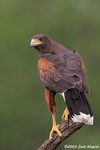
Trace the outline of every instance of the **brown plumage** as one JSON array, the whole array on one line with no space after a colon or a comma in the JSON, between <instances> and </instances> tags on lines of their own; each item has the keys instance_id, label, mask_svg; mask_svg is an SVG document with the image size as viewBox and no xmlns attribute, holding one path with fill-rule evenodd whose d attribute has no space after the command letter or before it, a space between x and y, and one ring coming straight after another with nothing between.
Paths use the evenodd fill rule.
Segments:
<instances>
[{"instance_id":1,"label":"brown plumage","mask_svg":"<svg viewBox=\"0 0 100 150\"><path fill-rule=\"evenodd\" d=\"M38 70L40 79L45 88L45 94L46 100L48 107L51 112L53 116L53 126L52 130L50 134L50 139L52 136L52 132L55 131L61 136L61 134L57 128L55 126L56 122L54 118L55 114L55 104L54 97L56 93L62 93L67 105L68 105L66 95L69 89L71 92L72 98L77 98L82 95L80 94L81 92L86 93L90 92L89 91L89 89L87 85L87 81L86 70L82 59L78 53L74 51L71 51L66 48L60 44L47 37L47 36L43 34L40 34L35 36L31 39L31 41L30 45L34 47L39 51ZM67 107L69 108L70 112L67 111L67 115L65 110L63 116L66 116L67 119L68 117L69 112L71 116L74 114L76 113L74 112L73 111L72 104L71 105ZM91 109L90 111L91 113L87 110L86 114L92 114ZM83 109L82 108L81 112L85 113ZM69 101L72 103L73 103L74 102ZM77 112L76 116L78 114Z\"/></svg>"}]
</instances>

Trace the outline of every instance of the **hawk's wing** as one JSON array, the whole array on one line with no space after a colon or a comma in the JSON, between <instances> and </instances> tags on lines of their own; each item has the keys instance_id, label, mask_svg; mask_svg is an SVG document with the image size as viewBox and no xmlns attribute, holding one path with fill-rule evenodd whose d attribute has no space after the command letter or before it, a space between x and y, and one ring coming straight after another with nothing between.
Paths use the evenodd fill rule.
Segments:
<instances>
[{"instance_id":1,"label":"hawk's wing","mask_svg":"<svg viewBox=\"0 0 100 150\"><path fill-rule=\"evenodd\" d=\"M84 64L80 56L77 54L73 52L68 52L64 54L63 55L58 53L56 56L54 54L46 55L45 56L40 58L38 63L39 75L42 82L44 86L50 88L50 89L55 91L56 92L62 92L66 90L67 89L76 88L85 92L88 92L88 89L86 81L87 80L85 66L84 68Z\"/></svg>"}]
</instances>

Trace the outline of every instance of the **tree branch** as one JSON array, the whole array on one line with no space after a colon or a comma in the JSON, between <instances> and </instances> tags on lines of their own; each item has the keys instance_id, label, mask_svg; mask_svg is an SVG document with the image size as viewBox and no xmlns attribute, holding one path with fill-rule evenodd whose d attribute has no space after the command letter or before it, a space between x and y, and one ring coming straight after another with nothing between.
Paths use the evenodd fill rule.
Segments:
<instances>
[{"instance_id":1,"label":"tree branch","mask_svg":"<svg viewBox=\"0 0 100 150\"><path fill-rule=\"evenodd\" d=\"M54 138L46 140L37 150L55 150L59 145L59 144L67 138L76 131L81 128L84 124L82 123L77 123L73 122L70 118L69 121L62 121L60 128L60 130L62 134L62 135L63 136L59 137L56 132L55 134L54 132L53 137Z\"/></svg>"}]
</instances>

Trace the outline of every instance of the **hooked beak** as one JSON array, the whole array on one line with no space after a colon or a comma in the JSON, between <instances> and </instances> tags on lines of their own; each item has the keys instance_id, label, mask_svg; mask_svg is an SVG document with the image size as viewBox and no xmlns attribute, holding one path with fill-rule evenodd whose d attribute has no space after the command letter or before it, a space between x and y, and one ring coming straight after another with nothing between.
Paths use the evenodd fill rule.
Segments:
<instances>
[{"instance_id":1,"label":"hooked beak","mask_svg":"<svg viewBox=\"0 0 100 150\"><path fill-rule=\"evenodd\" d=\"M32 47L37 46L41 44L41 41L38 39L32 39L30 43L30 47Z\"/></svg>"}]
</instances>

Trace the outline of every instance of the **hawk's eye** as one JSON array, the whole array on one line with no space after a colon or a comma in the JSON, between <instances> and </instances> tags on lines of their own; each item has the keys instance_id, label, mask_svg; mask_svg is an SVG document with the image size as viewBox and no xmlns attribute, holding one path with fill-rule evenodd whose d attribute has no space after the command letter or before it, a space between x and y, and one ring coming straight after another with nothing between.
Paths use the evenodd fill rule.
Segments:
<instances>
[{"instance_id":1,"label":"hawk's eye","mask_svg":"<svg viewBox=\"0 0 100 150\"><path fill-rule=\"evenodd\" d=\"M38 40L43 41L43 39L41 38Z\"/></svg>"}]
</instances>

